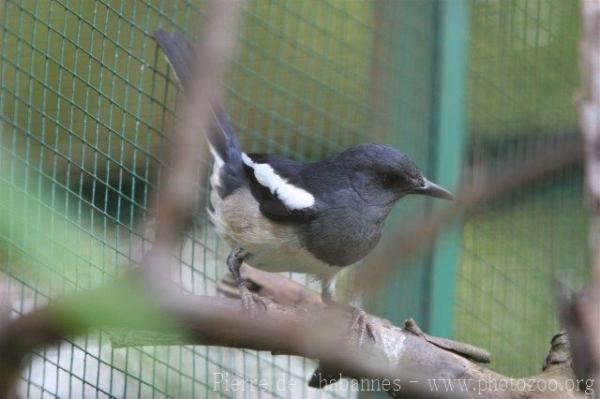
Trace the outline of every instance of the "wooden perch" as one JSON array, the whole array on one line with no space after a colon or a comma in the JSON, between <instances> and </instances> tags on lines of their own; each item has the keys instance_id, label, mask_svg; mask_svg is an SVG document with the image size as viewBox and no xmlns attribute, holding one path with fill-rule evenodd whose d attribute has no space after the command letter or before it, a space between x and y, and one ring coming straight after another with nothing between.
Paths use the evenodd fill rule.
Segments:
<instances>
[{"instance_id":1,"label":"wooden perch","mask_svg":"<svg viewBox=\"0 0 600 399\"><path fill-rule=\"evenodd\" d=\"M584 398L577 390L587 388L576 383L571 367L571 359L566 333L559 333L554 337L541 374L527 378L515 379L501 375L469 360L489 361L489 355L485 350L462 343L430 336L422 332L413 320L407 320L403 328L395 327L387 321L371 315L367 316L382 328L382 341L376 342L369 340L358 346L358 331L347 332L352 317L340 307L329 308L323 305L317 294L282 276L244 267L244 276L250 280L256 292L267 294L273 302L268 311L253 318L240 311L239 302L232 297L238 296L227 277L219 283L220 290L231 298L218 298L187 296L183 299L190 303L179 310L171 308L171 313L186 314L184 327L187 334L178 336L145 331L113 334L112 340L114 347L152 345L213 345L269 351L276 355L295 355L319 360L323 378L336 378L332 381L323 381L323 386L340 378L375 379L381 384L385 381L391 381L388 391L397 397L534 398ZM398 383L403 389L394 391L393 381ZM432 384L437 386L438 392L432 392Z\"/></svg>"},{"instance_id":2,"label":"wooden perch","mask_svg":"<svg viewBox=\"0 0 600 399\"><path fill-rule=\"evenodd\" d=\"M172 331L151 331L152 342L125 341L120 344L133 345L147 344L210 345L268 351L275 354L295 355L319 360L327 374L347 378L377 381L381 387L399 397L415 398L452 397L479 398L481 393L490 398L525 398L538 397L563 399L582 397L575 392L566 338L563 334L555 337L542 374L524 379L514 379L500 375L471 361L451 350L436 345L411 322L401 329L370 315L371 321L381 326L381 341L368 340L358 345L358 331L348 330L352 316L339 307L314 306L309 310L299 306L285 306L273 302L267 311L253 317L242 311L240 301L235 299L177 294L171 294L170 299L159 295L160 305L182 331L174 342ZM72 335L86 332L81 325L66 323L60 305L56 303L13 320L5 326L1 334L0 353L1 364L9 366L8 358L17 363L38 346L54 344ZM131 321L116 317L105 322L110 326L136 330ZM88 291L71 300L81 302L89 301ZM309 292L300 294L307 299L313 295ZM437 392L432 392L432 384L437 385ZM115 288L105 291L106 296ZM456 346L454 341L449 341L451 346Z\"/></svg>"}]
</instances>

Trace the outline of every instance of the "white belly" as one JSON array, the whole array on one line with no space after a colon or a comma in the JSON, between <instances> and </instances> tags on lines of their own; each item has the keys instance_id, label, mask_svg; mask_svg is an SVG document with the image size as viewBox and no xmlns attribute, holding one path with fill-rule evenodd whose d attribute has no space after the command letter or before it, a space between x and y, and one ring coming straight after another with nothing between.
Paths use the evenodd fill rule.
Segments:
<instances>
[{"instance_id":1,"label":"white belly","mask_svg":"<svg viewBox=\"0 0 600 399\"><path fill-rule=\"evenodd\" d=\"M214 211L210 215L218 234L234 247L242 247L252 255L247 260L248 265L270 272L294 272L310 274L319 277L326 276L339 269L318 260L301 246L294 228L288 224L274 222L267 218L260 212L258 203L247 188L240 188L222 200L216 191L212 191L211 200Z\"/></svg>"}]
</instances>

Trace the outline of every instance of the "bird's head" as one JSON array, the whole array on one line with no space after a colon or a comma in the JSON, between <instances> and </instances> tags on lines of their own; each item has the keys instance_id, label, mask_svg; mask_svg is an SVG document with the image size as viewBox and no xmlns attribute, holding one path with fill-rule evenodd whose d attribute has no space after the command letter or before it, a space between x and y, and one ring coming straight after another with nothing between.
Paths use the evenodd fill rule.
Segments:
<instances>
[{"instance_id":1,"label":"bird's head","mask_svg":"<svg viewBox=\"0 0 600 399\"><path fill-rule=\"evenodd\" d=\"M417 194L450 200L455 197L447 190L425 178L413 162L405 154L390 146L378 144L363 144L352 148L341 154L344 159L344 163L352 169L352 183L356 191L369 202L376 204L383 204L392 203L409 194Z\"/></svg>"}]
</instances>

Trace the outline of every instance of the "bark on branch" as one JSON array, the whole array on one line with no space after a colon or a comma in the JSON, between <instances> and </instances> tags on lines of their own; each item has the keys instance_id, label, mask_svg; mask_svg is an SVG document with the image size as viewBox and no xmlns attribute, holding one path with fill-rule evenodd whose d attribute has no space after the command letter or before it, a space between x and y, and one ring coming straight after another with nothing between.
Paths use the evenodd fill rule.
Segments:
<instances>
[{"instance_id":1,"label":"bark on branch","mask_svg":"<svg viewBox=\"0 0 600 399\"><path fill-rule=\"evenodd\" d=\"M462 355L475 351L480 355L484 352L468 345L449 341L436 342L436 338L425 335L411 322L400 328L373 316L368 317L381 326L381 337L379 341L366 340L358 345L358 331L348 330L352 317L343 307L335 308L315 304L315 294L279 276L272 276L262 279L260 272L251 277L262 292L278 292L269 284L290 284L296 294L290 297L286 289L283 301L295 301L296 306L273 303L266 312L252 316L242 311L238 299L174 294L159 297L160 305L180 329L181 333L174 342L171 329L150 331L154 339L150 342L132 341L126 336L120 345L161 344L180 344L211 345L269 351L274 354L296 355L319 360L325 375L376 381L396 397L413 398L478 398L482 397L495 398L578 398L582 396L576 392L570 364L570 356L565 335L560 333L554 339L542 373L531 378L515 379L504 376L471 361ZM90 327L119 327L132 331L137 330L131 321L116 316L113 320L104 320L104 326L65 323L64 311L58 303L12 320L1 334L0 357L3 365L12 365L7 360L14 359L13 365L21 361L24 356L40 346L55 344L73 334L80 334ZM442 381L462 381L464 391L445 389ZM72 298L72 302L86 302L90 293L84 292L77 298ZM113 287L93 294L93 298L115 291ZM431 384L434 379L439 386L437 392L432 392ZM148 335L148 327L142 325L138 327ZM169 338L162 342L160 336ZM15 368L6 369L14 373Z\"/></svg>"}]
</instances>

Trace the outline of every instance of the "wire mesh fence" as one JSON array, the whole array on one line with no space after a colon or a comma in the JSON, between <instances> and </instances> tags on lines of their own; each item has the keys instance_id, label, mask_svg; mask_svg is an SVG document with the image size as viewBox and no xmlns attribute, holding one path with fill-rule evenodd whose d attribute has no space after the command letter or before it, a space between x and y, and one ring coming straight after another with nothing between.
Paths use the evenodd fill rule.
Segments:
<instances>
[{"instance_id":1,"label":"wire mesh fence","mask_svg":"<svg viewBox=\"0 0 600 399\"><path fill-rule=\"evenodd\" d=\"M497 201L482 215L465 223L462 238L462 255L459 274L457 278L456 321L455 331L458 338L487 347L494 355L494 368L510 375L528 375L539 371L551 335L558 330L552 281L554 277L565 278L573 288L580 288L587 277L586 241L587 227L582 194L582 172L578 166L561 171L530 187L524 187ZM520 159L546 144L557 143L579 134L575 96L579 82L577 58L577 41L579 37L579 2L545 1L472 2L469 71L469 162L476 164L486 162L493 166Z\"/></svg>"},{"instance_id":2,"label":"wire mesh fence","mask_svg":"<svg viewBox=\"0 0 600 399\"><path fill-rule=\"evenodd\" d=\"M175 79L150 36L156 28L191 33L202 2L148 0L122 1L51 0L44 2L3 0L0 18L2 130L0 134L0 179L23 207L2 211L17 213L22 224L1 228L2 264L16 313L26 312L69 290L90 288L119 275L147 247L147 237L139 228L146 220L177 92ZM434 170L439 141L432 116L439 88L435 82L439 45L439 2L414 0L365 2L338 0L307 2L255 0L246 5L236 58L225 81L226 105L246 150L275 152L305 160L316 159L359 142L383 141L403 149L429 176ZM585 279L585 226L581 203L581 173L577 168L563 171L541 184L519 190L494 204L490 212L467 221L462 232L461 256L456 279L455 328L456 338L488 348L494 355L493 367L510 374L526 374L538 369L550 336L556 329L549 276L560 271L575 287ZM558 0L489 1L470 2L468 90L468 137L465 164L512 160L541 144L577 132L574 93L577 85L576 42L578 35L577 3ZM335 386L322 392L305 387L314 366L313 361L241 350L187 346L112 349L106 332L95 333L37 352L23 376L22 393L27 397L346 397L353 393ZM175 279L186 293L217 295L216 283L225 272L226 246L215 234L204 214L181 246ZM390 279L375 305L395 322L411 315L425 324L432 307L429 298L431 259L426 257ZM427 200L407 199L393 211L390 228L431 208ZM53 242L51 254L44 251L43 242ZM241 382L245 388L236 391L231 384ZM293 278L312 285L305 276Z\"/></svg>"},{"instance_id":3,"label":"wire mesh fence","mask_svg":"<svg viewBox=\"0 0 600 399\"><path fill-rule=\"evenodd\" d=\"M2 238L8 245L6 266L16 313L23 313L70 289L88 288L115 276L143 250L144 234L135 228L147 217L149 195L153 190L167 126L172 117L177 85L150 36L155 29L193 31L192 16L202 4L185 2L143 1L76 1L20 2L4 1L2 13L2 139L3 179L16 193L35 206L53 210L49 222L23 212L21 222L27 227L9 226ZM266 149L307 158L318 156L366 138L369 75L372 4L334 1L310 5L301 2L248 3L238 56L226 81L228 107L248 150ZM244 351L199 347L137 348L112 350L106 333L100 332L37 353L24 375L23 393L28 397L285 397L291 392L299 396L307 396L306 380L315 365L310 361ZM218 240L203 214L181 249L177 280L186 292L216 295L216 282L224 272L224 244ZM76 232L62 252L50 258L18 246L30 232L57 243L63 238L61 219ZM309 392L318 396L347 396L338 389L329 393ZM23 258L32 266L28 274L19 268ZM233 380L243 381L244 390L232 390ZM64 271L56 268L61 262L70 264ZM38 232L47 225L54 234Z\"/></svg>"}]
</instances>

